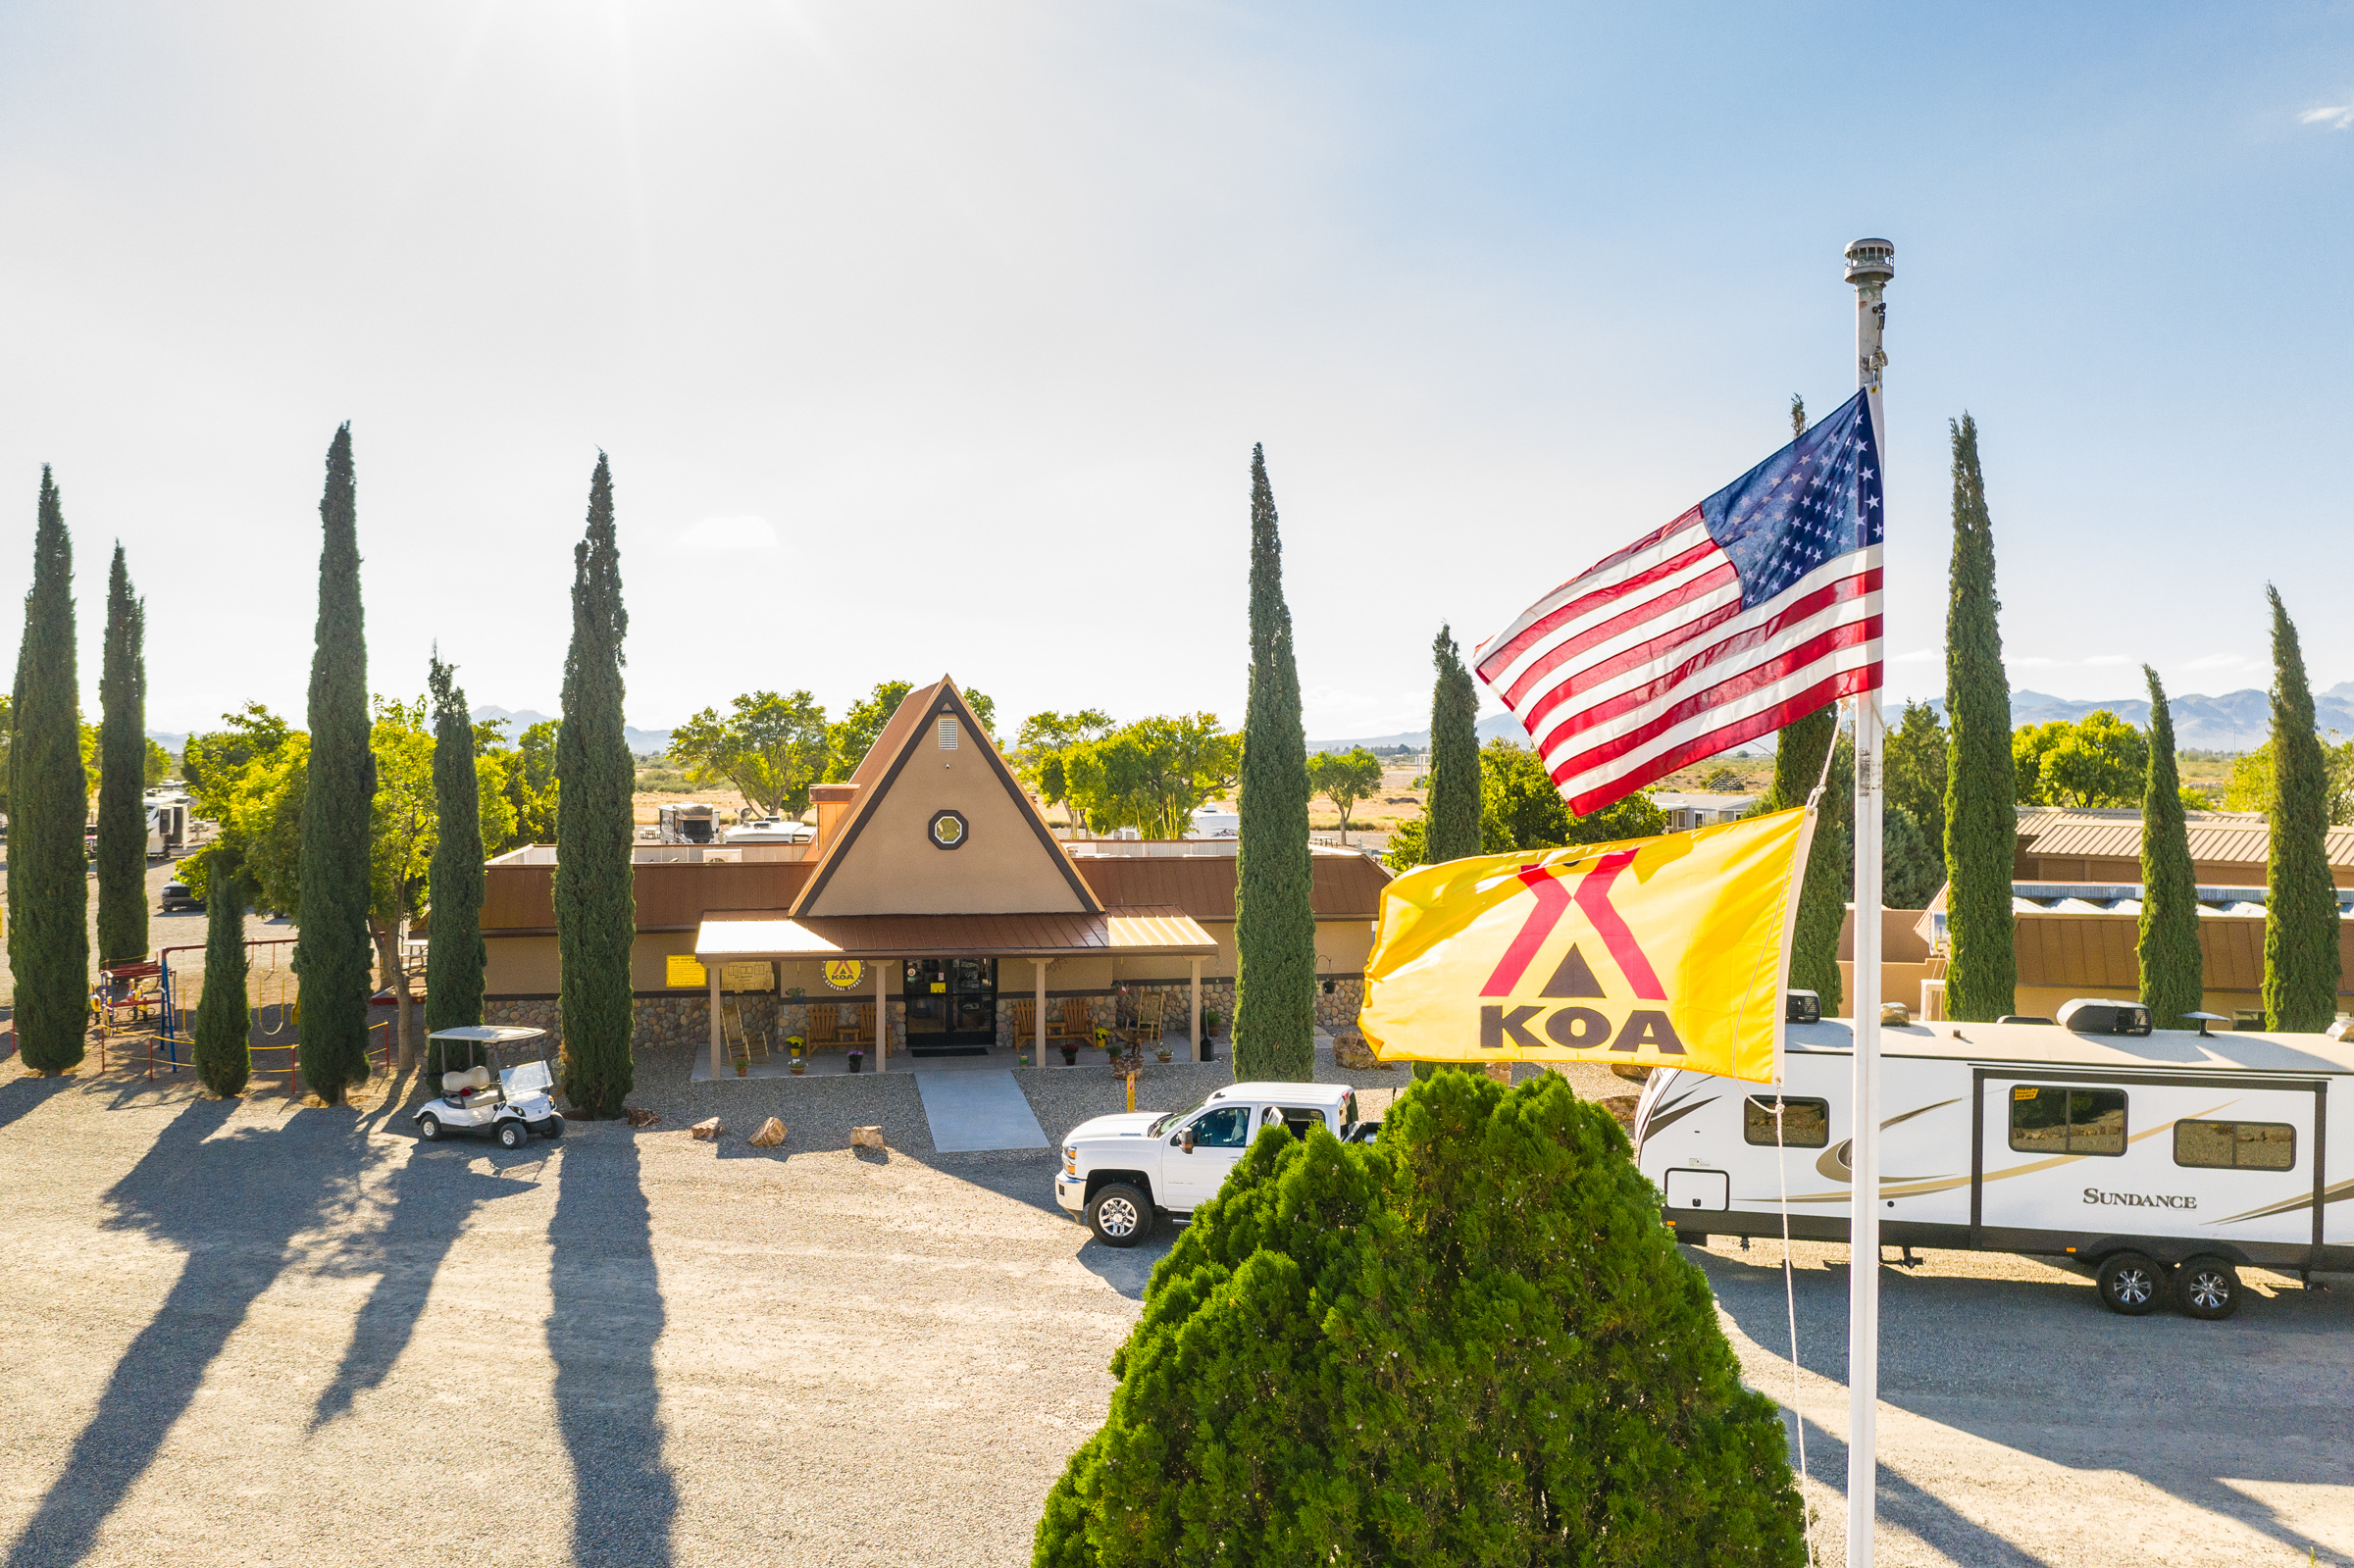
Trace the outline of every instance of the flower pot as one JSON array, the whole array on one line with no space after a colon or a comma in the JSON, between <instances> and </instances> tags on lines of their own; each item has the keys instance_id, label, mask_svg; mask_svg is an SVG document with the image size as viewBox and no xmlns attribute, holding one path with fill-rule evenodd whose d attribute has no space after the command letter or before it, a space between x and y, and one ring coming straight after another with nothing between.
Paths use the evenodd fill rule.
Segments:
<instances>
[{"instance_id":1,"label":"flower pot","mask_svg":"<svg viewBox=\"0 0 2354 1568\"><path fill-rule=\"evenodd\" d=\"M1171 1061L1173 1056L1171 1049L1164 1047L1156 1052L1158 1061L1165 1064Z\"/></svg>"},{"instance_id":2,"label":"flower pot","mask_svg":"<svg viewBox=\"0 0 2354 1568\"><path fill-rule=\"evenodd\" d=\"M1077 1046L1062 1046L1060 1052L1065 1066L1076 1066L1077 1058Z\"/></svg>"},{"instance_id":3,"label":"flower pot","mask_svg":"<svg viewBox=\"0 0 2354 1568\"><path fill-rule=\"evenodd\" d=\"M803 1060L796 1056L792 1061L790 1065L790 1072L795 1076L801 1076L804 1072L805 1064Z\"/></svg>"},{"instance_id":4,"label":"flower pot","mask_svg":"<svg viewBox=\"0 0 2354 1568\"><path fill-rule=\"evenodd\" d=\"M735 1068L736 1076L742 1078L748 1076L748 1063L743 1061L738 1061Z\"/></svg>"},{"instance_id":5,"label":"flower pot","mask_svg":"<svg viewBox=\"0 0 2354 1568\"><path fill-rule=\"evenodd\" d=\"M863 1056L861 1052L853 1050L847 1053L847 1068L849 1073L853 1075L859 1074L862 1070Z\"/></svg>"}]
</instances>

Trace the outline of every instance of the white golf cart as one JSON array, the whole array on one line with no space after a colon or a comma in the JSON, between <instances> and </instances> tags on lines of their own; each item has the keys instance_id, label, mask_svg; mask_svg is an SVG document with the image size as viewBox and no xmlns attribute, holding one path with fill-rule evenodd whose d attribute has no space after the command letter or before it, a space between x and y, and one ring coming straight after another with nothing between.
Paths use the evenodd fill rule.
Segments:
<instances>
[{"instance_id":1,"label":"white golf cart","mask_svg":"<svg viewBox=\"0 0 2354 1568\"><path fill-rule=\"evenodd\" d=\"M553 1070L545 1055L546 1030L524 1027L469 1026L435 1032L428 1040L443 1042L443 1060L452 1062L462 1056L469 1065L442 1073L442 1093L414 1114L420 1139L433 1142L452 1134L489 1132L508 1149L522 1148L533 1136L560 1138L564 1125L551 1096Z\"/></svg>"}]
</instances>

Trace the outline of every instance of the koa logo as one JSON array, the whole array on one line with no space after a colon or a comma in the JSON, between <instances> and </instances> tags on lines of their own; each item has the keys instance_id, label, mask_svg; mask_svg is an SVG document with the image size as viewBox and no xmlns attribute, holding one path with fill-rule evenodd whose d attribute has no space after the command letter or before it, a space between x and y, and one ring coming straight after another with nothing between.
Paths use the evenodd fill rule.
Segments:
<instances>
[{"instance_id":1,"label":"koa logo","mask_svg":"<svg viewBox=\"0 0 2354 1568\"><path fill-rule=\"evenodd\" d=\"M1480 1009L1480 1044L1484 1049L1560 1047L1636 1052L1648 1046L1663 1054L1687 1054L1664 1008L1638 1006L1617 1023L1597 1008L1573 1003L1608 1000L1606 989L1576 944L1572 943L1531 1004L1483 1004ZM1536 903L1481 991L1482 996L1513 996L1539 952L1572 905L1580 911L1640 1001L1666 1002L1667 996L1650 961L1609 897L1612 883L1635 860L1634 851L1619 851L1598 857L1570 893L1551 868L1532 866L1521 869L1519 878L1530 889Z\"/></svg>"},{"instance_id":2,"label":"koa logo","mask_svg":"<svg viewBox=\"0 0 2354 1568\"><path fill-rule=\"evenodd\" d=\"M2192 1210L2196 1208L2196 1198L2187 1195L2157 1194L2106 1191L2093 1188L2082 1189L2082 1200L2084 1204L2163 1207L2180 1210Z\"/></svg>"}]
</instances>

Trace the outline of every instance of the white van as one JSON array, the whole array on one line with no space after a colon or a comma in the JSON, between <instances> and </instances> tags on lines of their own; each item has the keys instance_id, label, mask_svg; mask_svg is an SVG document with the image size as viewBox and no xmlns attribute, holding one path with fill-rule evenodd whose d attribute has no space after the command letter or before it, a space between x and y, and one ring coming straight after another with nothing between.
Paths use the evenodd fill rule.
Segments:
<instances>
[{"instance_id":1,"label":"white van","mask_svg":"<svg viewBox=\"0 0 2354 1568\"><path fill-rule=\"evenodd\" d=\"M2238 1264L2301 1273L2354 1269L2354 1045L2320 1035L2163 1032L2102 1035L2050 1025L1939 1023L1882 1027L1881 1241L1893 1245L2002 1251L2062 1257L2094 1268L2105 1305L2130 1316L2151 1311L2171 1296L2191 1316L2226 1318L2239 1302ZM1844 1242L1849 1235L1852 1038L1847 1020L1787 1025L1783 1090L1667 1068L1652 1074L1635 1112L1637 1165L1662 1192L1667 1221L1684 1240L1782 1234L1785 1189L1791 1237ZM2129 1030L2146 1013L2102 1003L2063 1017ZM2332 1089L2343 1126L2328 1136Z\"/></svg>"}]
</instances>

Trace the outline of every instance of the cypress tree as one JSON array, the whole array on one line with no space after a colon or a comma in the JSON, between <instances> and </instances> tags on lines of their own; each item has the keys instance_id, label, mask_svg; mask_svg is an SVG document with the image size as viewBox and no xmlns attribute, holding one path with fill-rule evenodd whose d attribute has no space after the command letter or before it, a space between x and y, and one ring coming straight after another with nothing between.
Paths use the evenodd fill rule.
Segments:
<instances>
[{"instance_id":1,"label":"cypress tree","mask_svg":"<svg viewBox=\"0 0 2354 1568\"><path fill-rule=\"evenodd\" d=\"M2199 916L2194 870L2188 846L2170 708L2161 681L2153 668L2144 666L2151 701L2149 743L2142 813L2141 877L2143 887L2137 945L2141 998L2159 1029L2191 1028L2182 1015L2201 1009L2204 994L2203 962L2197 931Z\"/></svg>"},{"instance_id":2,"label":"cypress tree","mask_svg":"<svg viewBox=\"0 0 2354 1568\"><path fill-rule=\"evenodd\" d=\"M464 691L453 684L453 669L439 661L435 650L429 673L435 733L434 771L438 833L430 868L430 939L427 961L426 1032L482 1024L486 950L481 929L486 884L473 728ZM427 1073L435 1076L444 1070L438 1049L429 1049Z\"/></svg>"},{"instance_id":3,"label":"cypress tree","mask_svg":"<svg viewBox=\"0 0 2354 1568\"><path fill-rule=\"evenodd\" d=\"M147 830L144 796L147 742L144 730L143 602L134 596L123 548L118 540L111 567L101 680L100 785L96 827L97 938L100 963L144 959L150 945L145 885Z\"/></svg>"},{"instance_id":4,"label":"cypress tree","mask_svg":"<svg viewBox=\"0 0 2354 1568\"><path fill-rule=\"evenodd\" d=\"M323 530L314 651L307 705L310 745L302 815L294 968L301 986L300 1070L311 1090L329 1105L342 1103L349 1087L366 1079L367 1011L372 989L372 954L368 924L371 901L371 820L375 784L356 529L356 494L350 433L347 422L331 443L321 511Z\"/></svg>"},{"instance_id":5,"label":"cypress tree","mask_svg":"<svg viewBox=\"0 0 2354 1568\"><path fill-rule=\"evenodd\" d=\"M1263 1132L1151 1275L1137 1327L1113 1358L1108 1417L1051 1486L1033 1543L1039 1568L1153 1568L1172 1563L1610 1564L1613 1568L1684 1568L1697 1564L1797 1568L1806 1561L1805 1517L1773 1399L1746 1388L1703 1273L1680 1253L1616 1124L1551 1074L1508 1091L1475 1073L1446 1072L1399 1096L1376 1146L1343 1145L1319 1128L1299 1143L1280 1128Z\"/></svg>"},{"instance_id":6,"label":"cypress tree","mask_svg":"<svg viewBox=\"0 0 2354 1568\"><path fill-rule=\"evenodd\" d=\"M1316 956L1305 737L1291 620L1283 594L1278 520L1260 446L1254 446L1250 591L1251 664L1239 785L1235 1001L1232 1049L1237 1080L1307 1080L1312 1076Z\"/></svg>"},{"instance_id":7,"label":"cypress tree","mask_svg":"<svg viewBox=\"0 0 2354 1568\"><path fill-rule=\"evenodd\" d=\"M2276 587L2267 584L2273 620L2272 751L2276 770L2276 788L2269 816L2269 860L2263 993L2268 1028L2277 1031L2319 1032L2335 1018L2341 962L2338 906L2327 853L2329 785L2298 635Z\"/></svg>"},{"instance_id":8,"label":"cypress tree","mask_svg":"<svg viewBox=\"0 0 2354 1568\"><path fill-rule=\"evenodd\" d=\"M1477 855L1481 846L1480 766L1476 729L1477 696L1470 674L1464 666L1448 625L1443 625L1432 645L1435 669L1424 859L1431 864Z\"/></svg>"},{"instance_id":9,"label":"cypress tree","mask_svg":"<svg viewBox=\"0 0 2354 1568\"><path fill-rule=\"evenodd\" d=\"M84 1055L90 977L84 835L88 798L80 736L71 541L50 469L44 465L40 486L32 574L11 713L8 950L15 983L14 1020L22 1062L27 1069L56 1074L76 1066Z\"/></svg>"},{"instance_id":10,"label":"cypress tree","mask_svg":"<svg viewBox=\"0 0 2354 1568\"><path fill-rule=\"evenodd\" d=\"M578 1114L592 1119L619 1117L633 1085L631 966L635 919L632 864L634 763L624 735L623 641L626 632L609 465L601 451L592 479L586 536L576 548L572 636L566 662L556 760L558 798L554 898L558 939L566 1096Z\"/></svg>"},{"instance_id":11,"label":"cypress tree","mask_svg":"<svg viewBox=\"0 0 2354 1568\"><path fill-rule=\"evenodd\" d=\"M1951 430L1953 456L1953 541L1947 636L1947 704L1952 750L1946 787L1945 851L1951 955L1947 979L1947 1014L1958 1021L1988 1021L2015 1011L2016 974L2012 888L2017 831L2016 792L2007 678L2002 656L1990 516L1986 505L1974 422L1967 413Z\"/></svg>"},{"instance_id":12,"label":"cypress tree","mask_svg":"<svg viewBox=\"0 0 2354 1568\"><path fill-rule=\"evenodd\" d=\"M1803 806L1820 780L1826 785L1793 929L1789 986L1817 991L1825 1017L1838 1013L1844 993L1837 953L1852 884L1852 860L1839 849L1852 839L1852 778L1841 779L1835 766L1826 777L1824 769L1838 735L1837 708L1828 705L1782 728L1777 740L1773 779L1766 802L1767 810L1779 811Z\"/></svg>"},{"instance_id":13,"label":"cypress tree","mask_svg":"<svg viewBox=\"0 0 2354 1568\"><path fill-rule=\"evenodd\" d=\"M216 853L210 859L206 903L207 931L204 981L194 1022L194 1061L199 1080L214 1093L225 1098L242 1092L250 1077L250 1016L246 1000L248 952L243 936L245 886L242 875L228 856Z\"/></svg>"}]
</instances>

